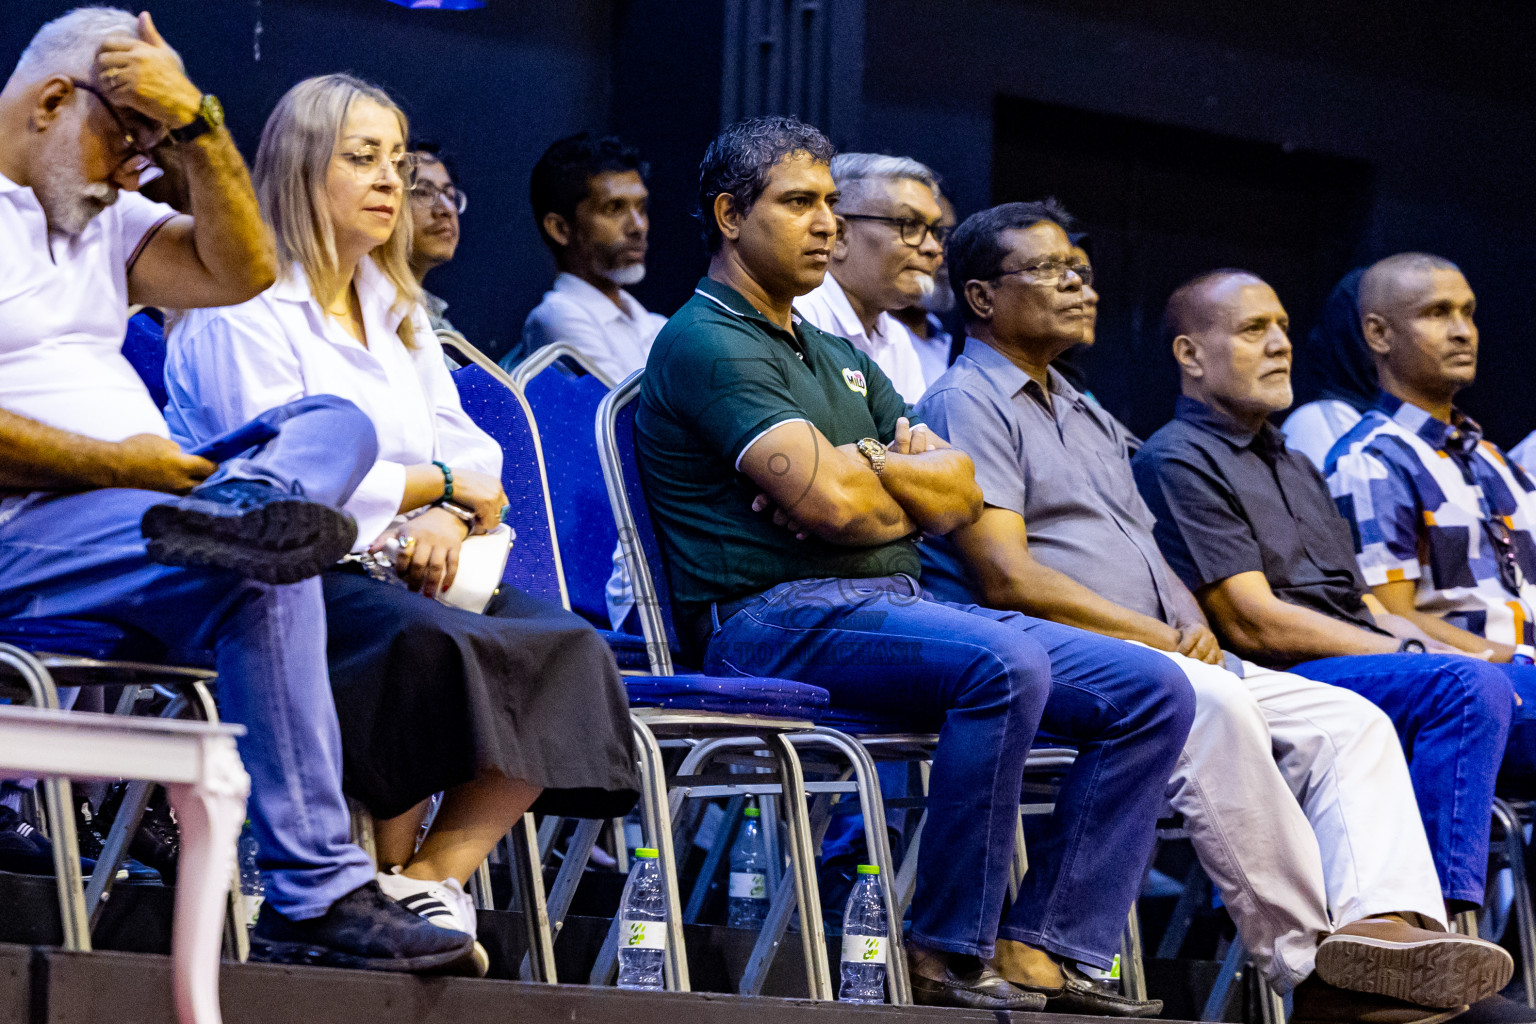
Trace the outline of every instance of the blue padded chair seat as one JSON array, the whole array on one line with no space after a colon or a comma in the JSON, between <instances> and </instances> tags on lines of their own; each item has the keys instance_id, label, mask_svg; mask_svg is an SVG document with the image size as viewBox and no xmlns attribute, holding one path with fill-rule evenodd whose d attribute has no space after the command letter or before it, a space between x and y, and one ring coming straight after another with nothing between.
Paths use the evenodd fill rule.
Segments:
<instances>
[{"instance_id":1,"label":"blue padded chair seat","mask_svg":"<svg viewBox=\"0 0 1536 1024\"><path fill-rule=\"evenodd\" d=\"M131 661L212 669L214 660L213 651L186 651L170 652L156 639L137 631L98 621L38 617L0 620L0 641L26 650L101 660Z\"/></svg>"},{"instance_id":2,"label":"blue padded chair seat","mask_svg":"<svg viewBox=\"0 0 1536 1024\"><path fill-rule=\"evenodd\" d=\"M650 664L645 637L606 629L596 630L609 646L621 670L649 670Z\"/></svg>"},{"instance_id":3,"label":"blue padded chair seat","mask_svg":"<svg viewBox=\"0 0 1536 1024\"><path fill-rule=\"evenodd\" d=\"M830 695L823 688L790 680L758 677L746 678L683 674L671 676L626 676L624 681L631 706L638 708L655 708L812 719L818 717L827 707Z\"/></svg>"}]
</instances>

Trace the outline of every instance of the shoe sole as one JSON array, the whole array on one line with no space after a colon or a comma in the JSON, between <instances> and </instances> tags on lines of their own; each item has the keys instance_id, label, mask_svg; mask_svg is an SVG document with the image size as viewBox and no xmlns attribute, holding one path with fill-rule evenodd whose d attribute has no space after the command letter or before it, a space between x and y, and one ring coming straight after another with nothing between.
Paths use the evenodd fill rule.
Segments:
<instances>
[{"instance_id":1,"label":"shoe sole","mask_svg":"<svg viewBox=\"0 0 1536 1024\"><path fill-rule=\"evenodd\" d=\"M913 1000L916 1005L936 1007L959 1008L985 1011L1040 1012L1047 1009L1047 998L1038 993L1020 991L1020 997L1010 1000L986 1000L964 1001L952 990L946 987L926 987L919 984L913 984Z\"/></svg>"},{"instance_id":2,"label":"shoe sole","mask_svg":"<svg viewBox=\"0 0 1536 1024\"><path fill-rule=\"evenodd\" d=\"M348 514L311 501L280 499L239 514L216 511L221 507L209 501L209 511L177 504L163 504L148 508L141 521L141 531L146 540L149 557L160 564L184 567L225 569L270 584L290 584L317 575L345 555L356 541L356 523Z\"/></svg>"},{"instance_id":3,"label":"shoe sole","mask_svg":"<svg viewBox=\"0 0 1536 1024\"><path fill-rule=\"evenodd\" d=\"M1315 969L1322 980L1337 987L1388 997L1421 1006L1448 1009L1474 1003L1501 990L1510 981L1514 969L1513 958L1502 947L1461 936L1449 935L1432 940L1412 943L1398 943L1363 936L1339 935L1330 937L1319 946Z\"/></svg>"},{"instance_id":4,"label":"shoe sole","mask_svg":"<svg viewBox=\"0 0 1536 1024\"><path fill-rule=\"evenodd\" d=\"M474 940L446 952L411 958L367 958L311 944L280 942L256 939L252 937L249 960L268 963L353 969L400 973L457 975L471 977L484 977L479 967L479 955L485 952ZM485 961L488 970L489 960L487 955Z\"/></svg>"}]
</instances>

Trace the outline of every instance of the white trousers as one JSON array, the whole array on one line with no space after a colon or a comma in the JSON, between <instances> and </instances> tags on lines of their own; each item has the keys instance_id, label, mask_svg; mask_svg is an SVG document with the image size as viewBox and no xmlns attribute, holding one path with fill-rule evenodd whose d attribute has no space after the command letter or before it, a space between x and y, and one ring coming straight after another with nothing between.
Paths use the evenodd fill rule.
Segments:
<instances>
[{"instance_id":1,"label":"white trousers","mask_svg":"<svg viewBox=\"0 0 1536 1024\"><path fill-rule=\"evenodd\" d=\"M1289 991L1312 971L1318 943L1335 928L1372 915L1409 910L1446 924L1440 886L1396 731L1384 712L1352 691L1244 662L1245 676L1175 654L1169 654L1184 670L1196 693L1196 718L1168 789L1171 805L1181 814L1199 860L1221 894L1241 938L1260 969L1280 991Z\"/></svg>"}]
</instances>

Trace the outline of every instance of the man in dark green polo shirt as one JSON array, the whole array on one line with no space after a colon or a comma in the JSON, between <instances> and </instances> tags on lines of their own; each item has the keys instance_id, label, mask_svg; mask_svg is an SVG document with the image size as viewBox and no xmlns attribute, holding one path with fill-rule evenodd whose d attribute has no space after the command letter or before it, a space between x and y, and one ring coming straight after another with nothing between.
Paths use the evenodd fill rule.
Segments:
<instances>
[{"instance_id":1,"label":"man in dark green polo shirt","mask_svg":"<svg viewBox=\"0 0 1536 1024\"><path fill-rule=\"evenodd\" d=\"M1104 994L1083 977L1078 963L1109 967L1150 851L1164 784L1190 726L1194 700L1183 675L1150 650L1020 615L933 601L918 586L917 538L969 525L981 511L970 458L905 416L906 408L883 373L849 343L798 320L790 303L822 282L837 231L830 145L819 132L789 118L760 118L729 127L711 146L701 166L701 211L712 259L709 275L658 336L649 357L636 419L640 467L686 642L711 673L794 678L828 688L836 705L939 731L914 900L911 963L918 1002L998 1009L1041 1008L1126 1015L1156 1013L1161 1005ZM1006 920L999 921L1010 872L1023 761L1041 726L1079 748L1047 835L1031 847L1031 872ZM998 935L1011 940L1004 979L991 965Z\"/></svg>"}]
</instances>

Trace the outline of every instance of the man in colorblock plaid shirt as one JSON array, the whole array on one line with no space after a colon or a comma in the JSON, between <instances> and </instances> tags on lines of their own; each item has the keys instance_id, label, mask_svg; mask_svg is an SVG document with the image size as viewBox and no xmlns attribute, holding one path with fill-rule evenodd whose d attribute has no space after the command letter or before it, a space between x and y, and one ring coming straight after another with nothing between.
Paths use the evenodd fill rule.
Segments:
<instances>
[{"instance_id":1,"label":"man in colorblock plaid shirt","mask_svg":"<svg viewBox=\"0 0 1536 1024\"><path fill-rule=\"evenodd\" d=\"M1477 349L1473 294L1457 267L1436 257L1406 253L1383 260L1368 271L1360 291L1362 326L1378 366L1383 391L1375 408L1333 446L1324 467L1341 514L1353 524L1356 555L1365 580L1389 611L1409 618L1436 639L1500 663L1531 658L1536 587L1536 484L1492 443L1482 438L1480 427L1451 404L1456 393L1475 378Z\"/></svg>"}]
</instances>

